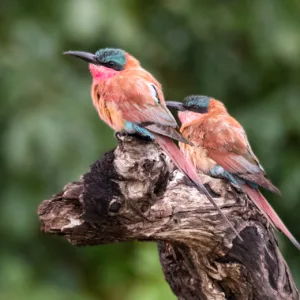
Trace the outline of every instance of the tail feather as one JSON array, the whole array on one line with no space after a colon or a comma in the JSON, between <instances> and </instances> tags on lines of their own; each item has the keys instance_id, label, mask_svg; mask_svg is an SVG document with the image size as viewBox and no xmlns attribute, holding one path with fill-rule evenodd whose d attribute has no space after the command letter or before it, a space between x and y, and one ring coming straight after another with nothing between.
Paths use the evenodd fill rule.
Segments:
<instances>
[{"instance_id":1,"label":"tail feather","mask_svg":"<svg viewBox=\"0 0 300 300\"><path fill-rule=\"evenodd\" d=\"M245 192L251 199L254 203L273 225L279 230L286 235L286 236L294 245L299 251L300 249L300 244L290 232L279 217L275 211L272 207L260 192L259 190L252 188L251 187L247 185L243 185L243 189Z\"/></svg>"},{"instance_id":2,"label":"tail feather","mask_svg":"<svg viewBox=\"0 0 300 300\"><path fill-rule=\"evenodd\" d=\"M217 205L215 201L201 182L197 173L193 165L188 162L185 158L183 154L170 138L162 136L155 134L155 140L160 146L170 157L176 166L191 180L192 180L195 185L200 192L205 194L211 203L218 211L231 228L236 234L241 241L242 239L237 231L230 222L226 216Z\"/></svg>"},{"instance_id":3,"label":"tail feather","mask_svg":"<svg viewBox=\"0 0 300 300\"><path fill-rule=\"evenodd\" d=\"M142 126L153 133L158 134L169 137L170 138L189 145L193 145L191 142L186 139L185 138L179 131L178 128L174 128L169 126L165 126L158 124L149 124L145 126Z\"/></svg>"},{"instance_id":4,"label":"tail feather","mask_svg":"<svg viewBox=\"0 0 300 300\"><path fill-rule=\"evenodd\" d=\"M258 174L258 173L251 174L247 173L248 174L239 174L239 178L240 177L251 182L255 183L260 186L272 192L281 196L282 195L280 191L275 185L271 183L271 181L267 179L263 173Z\"/></svg>"}]
</instances>

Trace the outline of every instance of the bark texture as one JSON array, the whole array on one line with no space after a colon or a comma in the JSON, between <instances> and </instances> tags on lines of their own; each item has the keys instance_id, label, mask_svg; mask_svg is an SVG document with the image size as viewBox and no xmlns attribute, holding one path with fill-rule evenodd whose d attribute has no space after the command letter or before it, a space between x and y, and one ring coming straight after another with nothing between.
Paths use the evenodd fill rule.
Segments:
<instances>
[{"instance_id":1,"label":"bark texture","mask_svg":"<svg viewBox=\"0 0 300 300\"><path fill-rule=\"evenodd\" d=\"M243 193L236 188L222 180L200 175L216 201L234 225L244 240L239 240L204 195L200 194L184 176L174 168L168 157L159 150L158 146L153 143L126 136L122 136L118 147L113 151L105 154L103 158L92 165L88 173L84 174L79 181L67 184L61 192L40 204L38 212L41 223L41 229L45 232L64 236L73 245L95 245L134 240L148 240L158 242L158 246L161 264L167 281L178 299L192 300L201 299L214 300L235 299L239 300L256 299L264 300L285 299L295 300L300 298L289 270L278 248L277 242L265 219Z\"/></svg>"}]
</instances>

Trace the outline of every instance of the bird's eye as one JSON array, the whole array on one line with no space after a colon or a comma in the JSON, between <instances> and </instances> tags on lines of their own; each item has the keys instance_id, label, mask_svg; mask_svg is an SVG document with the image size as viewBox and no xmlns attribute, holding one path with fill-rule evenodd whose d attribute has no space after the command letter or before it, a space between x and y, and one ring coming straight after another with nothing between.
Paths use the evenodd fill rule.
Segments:
<instances>
[{"instance_id":1,"label":"bird's eye","mask_svg":"<svg viewBox=\"0 0 300 300\"><path fill-rule=\"evenodd\" d=\"M112 68L116 66L115 62L111 61L110 61L106 63L106 66Z\"/></svg>"}]
</instances>

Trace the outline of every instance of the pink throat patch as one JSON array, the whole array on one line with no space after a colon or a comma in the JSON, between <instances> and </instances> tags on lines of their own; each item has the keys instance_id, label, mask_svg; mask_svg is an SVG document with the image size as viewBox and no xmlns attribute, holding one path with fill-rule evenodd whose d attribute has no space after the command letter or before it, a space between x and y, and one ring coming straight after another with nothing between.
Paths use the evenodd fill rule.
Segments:
<instances>
[{"instance_id":1,"label":"pink throat patch","mask_svg":"<svg viewBox=\"0 0 300 300\"><path fill-rule=\"evenodd\" d=\"M199 113L188 111L182 111L184 112L180 112L179 111L178 116L182 124L191 122L192 121L196 119L200 119L201 118L201 114Z\"/></svg>"},{"instance_id":2,"label":"pink throat patch","mask_svg":"<svg viewBox=\"0 0 300 300\"><path fill-rule=\"evenodd\" d=\"M105 80L110 78L114 76L119 72L110 68L108 68L104 66L98 66L93 64L89 64L89 68L93 78L99 80Z\"/></svg>"}]
</instances>

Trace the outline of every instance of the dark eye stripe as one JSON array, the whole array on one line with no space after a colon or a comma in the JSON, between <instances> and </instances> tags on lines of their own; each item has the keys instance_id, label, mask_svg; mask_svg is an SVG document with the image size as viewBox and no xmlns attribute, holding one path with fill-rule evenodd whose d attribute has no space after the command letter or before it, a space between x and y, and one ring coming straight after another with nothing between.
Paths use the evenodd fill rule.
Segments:
<instances>
[{"instance_id":1,"label":"dark eye stripe","mask_svg":"<svg viewBox=\"0 0 300 300\"><path fill-rule=\"evenodd\" d=\"M113 61L109 61L101 64L107 67L115 70L118 71L124 70L124 66Z\"/></svg>"}]
</instances>

